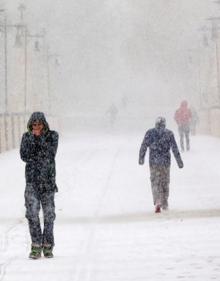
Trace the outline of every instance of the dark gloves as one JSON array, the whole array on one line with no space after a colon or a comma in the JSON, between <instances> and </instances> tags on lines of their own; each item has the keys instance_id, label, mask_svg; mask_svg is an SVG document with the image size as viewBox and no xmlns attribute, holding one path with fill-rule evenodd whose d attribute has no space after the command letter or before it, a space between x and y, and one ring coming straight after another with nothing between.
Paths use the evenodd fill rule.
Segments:
<instances>
[{"instance_id":1,"label":"dark gloves","mask_svg":"<svg viewBox=\"0 0 220 281\"><path fill-rule=\"evenodd\" d=\"M184 166L183 162L181 161L178 162L178 167L181 168L185 167Z\"/></svg>"},{"instance_id":2,"label":"dark gloves","mask_svg":"<svg viewBox=\"0 0 220 281\"><path fill-rule=\"evenodd\" d=\"M145 159L141 158L139 160L139 165L143 165L144 164L144 160Z\"/></svg>"}]
</instances>

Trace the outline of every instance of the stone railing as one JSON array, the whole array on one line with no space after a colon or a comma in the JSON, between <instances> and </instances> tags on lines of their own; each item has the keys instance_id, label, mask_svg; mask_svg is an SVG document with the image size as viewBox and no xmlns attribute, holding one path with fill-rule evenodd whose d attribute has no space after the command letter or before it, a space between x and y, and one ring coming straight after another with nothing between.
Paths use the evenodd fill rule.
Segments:
<instances>
[{"instance_id":1,"label":"stone railing","mask_svg":"<svg viewBox=\"0 0 220 281\"><path fill-rule=\"evenodd\" d=\"M22 133L25 130L26 124L27 115L23 113L3 113L5 114L0 114L0 152L1 152L12 149L18 147L19 144L21 139Z\"/></svg>"}]
</instances>

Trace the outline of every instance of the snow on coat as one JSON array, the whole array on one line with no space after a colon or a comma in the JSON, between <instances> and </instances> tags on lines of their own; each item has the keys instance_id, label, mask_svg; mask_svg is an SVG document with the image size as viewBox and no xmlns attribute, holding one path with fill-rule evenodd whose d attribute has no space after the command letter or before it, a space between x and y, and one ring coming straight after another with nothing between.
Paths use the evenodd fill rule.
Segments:
<instances>
[{"instance_id":1,"label":"snow on coat","mask_svg":"<svg viewBox=\"0 0 220 281\"><path fill-rule=\"evenodd\" d=\"M31 116L27 126L28 132L23 134L21 143L20 148L20 154L21 158L26 164L25 171L26 183L29 183L37 185L45 185L47 190L52 190L57 191L56 181L56 177L55 158L57 150L58 144L58 133L49 129L49 126L43 113L41 112L34 112ZM43 134L39 136L33 135L32 130L32 125L35 121L39 121L43 123L44 127Z\"/></svg>"},{"instance_id":2,"label":"snow on coat","mask_svg":"<svg viewBox=\"0 0 220 281\"><path fill-rule=\"evenodd\" d=\"M161 124L156 124L155 128L149 129L146 133L141 146L139 154L139 162L140 164L144 162L145 155L148 147L149 149L149 163L151 167L156 166L162 166L169 167L171 163L171 158L170 149L171 149L173 153L179 167L183 167L183 163L180 154L174 135L172 131L165 128L165 124Z\"/></svg>"}]
</instances>

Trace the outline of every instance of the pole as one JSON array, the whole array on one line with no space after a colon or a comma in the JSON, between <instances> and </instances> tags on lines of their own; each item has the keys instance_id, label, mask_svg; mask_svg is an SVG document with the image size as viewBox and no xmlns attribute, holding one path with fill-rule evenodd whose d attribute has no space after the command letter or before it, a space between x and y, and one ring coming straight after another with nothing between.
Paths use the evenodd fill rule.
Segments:
<instances>
[{"instance_id":1,"label":"pole","mask_svg":"<svg viewBox=\"0 0 220 281\"><path fill-rule=\"evenodd\" d=\"M5 13L4 18L4 70L5 78L4 82L5 86L5 91L4 108L4 116L5 134L5 148L7 151L9 146L8 141L8 124L7 120L8 110L8 54L7 37L7 17Z\"/></svg>"},{"instance_id":2,"label":"pole","mask_svg":"<svg viewBox=\"0 0 220 281\"><path fill-rule=\"evenodd\" d=\"M24 12L26 8L24 4L20 4L18 8L18 9L20 12L20 17L21 23L23 21L24 13Z\"/></svg>"},{"instance_id":3,"label":"pole","mask_svg":"<svg viewBox=\"0 0 220 281\"><path fill-rule=\"evenodd\" d=\"M24 40L24 87L23 92L24 90L23 105L23 112L24 110L23 116L24 128L26 127L26 123L27 105L27 37L28 33L27 26L24 22L24 11L26 10L26 6L24 4L20 4L18 7L18 9L20 13L20 26L21 26L24 33L23 32Z\"/></svg>"},{"instance_id":4,"label":"pole","mask_svg":"<svg viewBox=\"0 0 220 281\"><path fill-rule=\"evenodd\" d=\"M27 109L27 58L28 60L27 55L28 57L27 50L27 27L25 24L24 29L24 113L26 117Z\"/></svg>"},{"instance_id":5,"label":"pole","mask_svg":"<svg viewBox=\"0 0 220 281\"><path fill-rule=\"evenodd\" d=\"M49 54L48 47L47 50L46 58L47 68L47 82L48 98L48 114L52 113L51 112L51 98L50 94L51 96L50 89L50 65L49 58L50 60Z\"/></svg>"},{"instance_id":6,"label":"pole","mask_svg":"<svg viewBox=\"0 0 220 281\"><path fill-rule=\"evenodd\" d=\"M48 112L50 115L53 111L52 107L53 105L52 101L52 97L54 93L53 92L53 88L51 92L51 76L50 59L52 58L56 58L60 55L56 54L50 54L49 51L49 47L47 47L46 56L46 60L47 66L46 64L47 70L47 81L48 97ZM52 92L52 96L51 94Z\"/></svg>"},{"instance_id":7,"label":"pole","mask_svg":"<svg viewBox=\"0 0 220 281\"><path fill-rule=\"evenodd\" d=\"M6 114L8 111L8 56L7 39L7 19L5 14L4 21L4 62L5 78L5 82L4 80L5 86L5 100L4 104L5 106L4 110Z\"/></svg>"},{"instance_id":8,"label":"pole","mask_svg":"<svg viewBox=\"0 0 220 281\"><path fill-rule=\"evenodd\" d=\"M218 42L218 38L216 38L215 46L216 54L216 58L217 74L217 80L218 96L218 102L220 105L220 72L219 57L219 49Z\"/></svg>"},{"instance_id":9,"label":"pole","mask_svg":"<svg viewBox=\"0 0 220 281\"><path fill-rule=\"evenodd\" d=\"M218 98L218 107L220 104L220 70L219 53L219 44L218 39L219 41L219 36L218 32L219 28L220 17L212 17L207 20L210 20L212 25L212 38L215 43L215 50L216 62L217 80Z\"/></svg>"},{"instance_id":10,"label":"pole","mask_svg":"<svg viewBox=\"0 0 220 281\"><path fill-rule=\"evenodd\" d=\"M28 39L39 38L44 38L44 34L30 34L28 31L27 24L23 25L24 31L24 56L25 60L24 67L24 110L26 115L28 112L29 107L31 104L31 99L28 100L29 95L28 90L28 65L29 61L28 46ZM47 76L47 69L46 71L46 78Z\"/></svg>"}]
</instances>

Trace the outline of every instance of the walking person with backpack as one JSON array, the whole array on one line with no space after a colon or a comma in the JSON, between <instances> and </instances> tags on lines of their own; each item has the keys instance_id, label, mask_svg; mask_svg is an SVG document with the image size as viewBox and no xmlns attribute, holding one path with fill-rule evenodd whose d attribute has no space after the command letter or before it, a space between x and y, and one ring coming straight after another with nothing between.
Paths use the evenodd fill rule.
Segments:
<instances>
[{"instance_id":1,"label":"walking person with backpack","mask_svg":"<svg viewBox=\"0 0 220 281\"><path fill-rule=\"evenodd\" d=\"M155 206L155 213L161 213L161 208L166 211L168 208L169 189L170 177L170 172L171 158L170 149L171 149L177 162L179 168L183 168L183 163L173 132L167 129L166 128L166 121L164 117L158 117L155 124L155 128L149 129L146 133L140 148L139 155L139 164L142 165L144 164L145 155L148 148L149 148L149 158L150 174L151 186L153 198L153 202Z\"/></svg>"},{"instance_id":2,"label":"walking person with backpack","mask_svg":"<svg viewBox=\"0 0 220 281\"><path fill-rule=\"evenodd\" d=\"M28 221L30 234L32 243L29 258L36 259L40 258L42 251L46 258L53 258L54 236L53 231L55 216L55 210L54 197L57 190L55 176L56 178L55 160L58 144L58 132L50 130L50 129L43 112L34 112L29 119L27 126L28 131L23 135L20 147L20 155L22 160L26 163L25 172L26 181L25 196L26 217ZM39 213L41 206L43 213L43 231L42 231L39 217Z\"/></svg>"}]
</instances>

